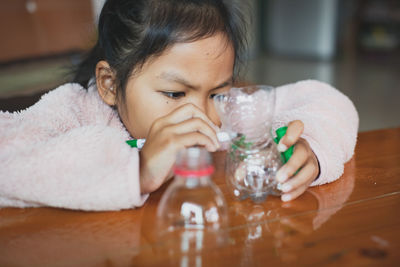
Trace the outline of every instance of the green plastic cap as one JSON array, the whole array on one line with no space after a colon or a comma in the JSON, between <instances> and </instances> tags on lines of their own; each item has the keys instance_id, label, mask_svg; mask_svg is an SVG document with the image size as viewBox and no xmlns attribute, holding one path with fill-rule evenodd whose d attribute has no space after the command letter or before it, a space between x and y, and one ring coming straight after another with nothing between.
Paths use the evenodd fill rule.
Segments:
<instances>
[{"instance_id":1,"label":"green plastic cap","mask_svg":"<svg viewBox=\"0 0 400 267\"><path fill-rule=\"evenodd\" d=\"M277 136L274 140L276 144L277 143L278 144L282 137L286 134L288 126L287 128L287 126L283 126L285 127L278 128L275 132ZM293 153L294 147L295 146L292 146L285 151L281 153L282 159L285 164L288 160L289 160Z\"/></svg>"}]
</instances>

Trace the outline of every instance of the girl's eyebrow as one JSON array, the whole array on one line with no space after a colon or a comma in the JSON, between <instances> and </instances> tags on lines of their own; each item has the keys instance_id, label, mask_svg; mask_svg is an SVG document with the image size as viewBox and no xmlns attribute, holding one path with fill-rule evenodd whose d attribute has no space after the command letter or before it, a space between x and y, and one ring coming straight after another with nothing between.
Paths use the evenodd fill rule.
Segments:
<instances>
[{"instance_id":1,"label":"girl's eyebrow","mask_svg":"<svg viewBox=\"0 0 400 267\"><path fill-rule=\"evenodd\" d=\"M211 90L216 90L222 88L233 84L233 77L230 77L229 79L216 87Z\"/></svg>"},{"instance_id":2,"label":"girl's eyebrow","mask_svg":"<svg viewBox=\"0 0 400 267\"><path fill-rule=\"evenodd\" d=\"M195 90L197 90L201 87L192 84L184 78L181 76L175 73L171 72L164 72L160 75L156 77L173 82L181 84L190 89ZM231 77L219 85L213 88L212 90L214 90L225 87L229 85L233 84L233 76L231 76Z\"/></svg>"},{"instance_id":3,"label":"girl's eyebrow","mask_svg":"<svg viewBox=\"0 0 400 267\"><path fill-rule=\"evenodd\" d=\"M184 85L184 86L194 90L196 90L200 87L198 86L192 85L192 84L181 76L175 73L171 72L163 72L162 74L157 77L166 80Z\"/></svg>"}]
</instances>

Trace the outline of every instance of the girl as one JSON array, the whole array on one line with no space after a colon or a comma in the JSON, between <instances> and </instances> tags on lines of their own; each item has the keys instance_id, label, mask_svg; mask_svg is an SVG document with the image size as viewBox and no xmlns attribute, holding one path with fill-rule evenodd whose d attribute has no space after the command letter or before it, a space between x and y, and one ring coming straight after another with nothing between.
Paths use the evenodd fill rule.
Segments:
<instances>
[{"instance_id":1,"label":"girl","mask_svg":"<svg viewBox=\"0 0 400 267\"><path fill-rule=\"evenodd\" d=\"M170 176L170 171L177 153L180 149L196 145L204 146L210 151L216 151L220 147L216 135L220 123L213 106L213 95L227 91L232 85L243 53L244 37L243 19L238 7L228 0L108 0L102 9L98 27L98 41L78 69L73 83L63 85L42 97L38 103L24 111L16 113L0 113L0 206L29 207L48 206L87 210L117 210L142 206L149 193L159 188ZM353 154L358 126L358 116L351 101L329 85L314 81L304 81L277 88L277 114L274 129L288 124L288 132L278 146L283 150L295 143L296 149L289 162L282 167L277 178L283 185L282 201L289 201L299 196L311 185L323 184L337 179L343 173L343 165ZM124 141L133 138L147 138L141 151L129 147Z\"/></svg>"}]
</instances>

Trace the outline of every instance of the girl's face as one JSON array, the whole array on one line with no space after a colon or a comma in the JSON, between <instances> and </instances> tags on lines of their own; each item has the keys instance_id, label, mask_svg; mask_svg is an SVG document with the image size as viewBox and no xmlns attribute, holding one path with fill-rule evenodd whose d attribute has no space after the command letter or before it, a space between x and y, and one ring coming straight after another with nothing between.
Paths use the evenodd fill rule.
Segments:
<instances>
[{"instance_id":1,"label":"girl's face","mask_svg":"<svg viewBox=\"0 0 400 267\"><path fill-rule=\"evenodd\" d=\"M149 60L138 73L132 76L128 81L126 91L126 99L118 108L121 120L133 138L145 138L155 120L166 115L182 105L192 103L202 110L215 125L221 124L214 108L213 95L229 90L232 85L234 62L234 50L223 34L218 34L211 37L190 43L179 43L174 45L160 56Z\"/></svg>"}]
</instances>

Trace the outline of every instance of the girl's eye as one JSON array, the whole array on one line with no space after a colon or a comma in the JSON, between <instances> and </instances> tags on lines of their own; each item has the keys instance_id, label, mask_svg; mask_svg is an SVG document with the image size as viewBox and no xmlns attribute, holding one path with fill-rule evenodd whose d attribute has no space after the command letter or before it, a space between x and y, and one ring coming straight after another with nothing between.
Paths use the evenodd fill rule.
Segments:
<instances>
[{"instance_id":1,"label":"girl's eye","mask_svg":"<svg viewBox=\"0 0 400 267\"><path fill-rule=\"evenodd\" d=\"M185 96L185 92L163 92L161 93L168 97L172 99L177 99L181 98Z\"/></svg>"},{"instance_id":2,"label":"girl's eye","mask_svg":"<svg viewBox=\"0 0 400 267\"><path fill-rule=\"evenodd\" d=\"M211 94L210 97L210 99L212 99L218 94Z\"/></svg>"}]
</instances>

